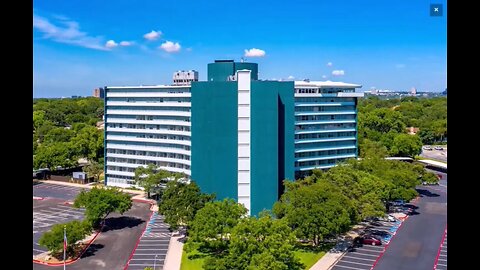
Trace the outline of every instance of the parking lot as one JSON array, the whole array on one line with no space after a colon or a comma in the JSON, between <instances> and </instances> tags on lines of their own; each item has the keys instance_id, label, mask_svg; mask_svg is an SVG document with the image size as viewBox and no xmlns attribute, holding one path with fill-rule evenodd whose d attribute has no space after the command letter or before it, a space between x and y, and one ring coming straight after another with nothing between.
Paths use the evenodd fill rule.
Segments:
<instances>
[{"instance_id":1,"label":"parking lot","mask_svg":"<svg viewBox=\"0 0 480 270\"><path fill-rule=\"evenodd\" d=\"M127 264L129 270L142 270L146 267L157 267L162 270L167 252L171 235L170 231L168 229L168 225L163 222L164 218L155 211L150 219L137 247L133 252L133 255Z\"/></svg>"},{"instance_id":2,"label":"parking lot","mask_svg":"<svg viewBox=\"0 0 480 270\"><path fill-rule=\"evenodd\" d=\"M439 150L435 149L435 146L424 146L423 148L422 146L422 151L420 155L422 157L428 158L445 162L447 161L447 150L446 146L442 146L443 150Z\"/></svg>"},{"instance_id":3,"label":"parking lot","mask_svg":"<svg viewBox=\"0 0 480 270\"><path fill-rule=\"evenodd\" d=\"M446 270L447 268L447 233L445 230L445 236L441 246L440 249L434 269L441 270Z\"/></svg>"},{"instance_id":4,"label":"parking lot","mask_svg":"<svg viewBox=\"0 0 480 270\"><path fill-rule=\"evenodd\" d=\"M46 198L56 198L66 200L73 200L82 189L81 187L68 186L59 184L55 184L39 182L39 183L33 185L33 196L37 197Z\"/></svg>"},{"instance_id":5,"label":"parking lot","mask_svg":"<svg viewBox=\"0 0 480 270\"><path fill-rule=\"evenodd\" d=\"M395 235L397 230L401 226L401 221L392 222L382 221L364 222L360 223L366 226L365 232L376 234L376 237L382 241L380 246L363 244L353 247L333 266L332 270L354 269L363 270L370 270L377 260L384 251L386 247L389 243L393 235Z\"/></svg>"},{"instance_id":6,"label":"parking lot","mask_svg":"<svg viewBox=\"0 0 480 270\"><path fill-rule=\"evenodd\" d=\"M74 220L82 220L84 216L84 209L77 209L67 205L59 204L58 205L58 201L52 200L44 200L40 201L34 201L33 210L33 256L38 255L47 251L45 247L39 245L38 242L42 234L50 229L53 225L68 222Z\"/></svg>"}]
</instances>

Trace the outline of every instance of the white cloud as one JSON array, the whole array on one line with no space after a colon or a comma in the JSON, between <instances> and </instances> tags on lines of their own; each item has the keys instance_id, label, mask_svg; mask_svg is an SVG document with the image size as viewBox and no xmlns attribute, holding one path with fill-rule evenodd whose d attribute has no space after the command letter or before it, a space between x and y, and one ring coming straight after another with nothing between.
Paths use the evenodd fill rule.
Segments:
<instances>
[{"instance_id":1,"label":"white cloud","mask_svg":"<svg viewBox=\"0 0 480 270\"><path fill-rule=\"evenodd\" d=\"M395 67L399 69L401 68L405 68L407 66L404 64L396 64Z\"/></svg>"},{"instance_id":2,"label":"white cloud","mask_svg":"<svg viewBox=\"0 0 480 270\"><path fill-rule=\"evenodd\" d=\"M247 50L245 48L245 57L264 57L266 53L264 52L266 51L259 49L255 48L251 48L253 49Z\"/></svg>"},{"instance_id":3,"label":"white cloud","mask_svg":"<svg viewBox=\"0 0 480 270\"><path fill-rule=\"evenodd\" d=\"M322 78L325 79L328 77L326 75L322 75Z\"/></svg>"},{"instance_id":4,"label":"white cloud","mask_svg":"<svg viewBox=\"0 0 480 270\"><path fill-rule=\"evenodd\" d=\"M333 76L341 76L345 75L345 74L344 70L333 70L332 73Z\"/></svg>"},{"instance_id":5,"label":"white cloud","mask_svg":"<svg viewBox=\"0 0 480 270\"><path fill-rule=\"evenodd\" d=\"M105 45L106 48L113 48L118 46L118 42L117 44L114 40L108 40Z\"/></svg>"},{"instance_id":6,"label":"white cloud","mask_svg":"<svg viewBox=\"0 0 480 270\"><path fill-rule=\"evenodd\" d=\"M169 53L172 53L179 52L181 48L180 44L178 42L174 43L170 41L166 41L166 42L160 45L159 48Z\"/></svg>"},{"instance_id":7,"label":"white cloud","mask_svg":"<svg viewBox=\"0 0 480 270\"><path fill-rule=\"evenodd\" d=\"M121 46L126 46L124 47L128 46L130 46L134 43L133 42L127 41L122 41L118 44Z\"/></svg>"},{"instance_id":8,"label":"white cloud","mask_svg":"<svg viewBox=\"0 0 480 270\"><path fill-rule=\"evenodd\" d=\"M295 79L295 77L291 75L287 77L289 78L287 79L291 80Z\"/></svg>"},{"instance_id":9,"label":"white cloud","mask_svg":"<svg viewBox=\"0 0 480 270\"><path fill-rule=\"evenodd\" d=\"M148 40L155 40L159 38L162 34L162 32L160 31L156 31L152 30L152 31L146 34L145 33L143 37Z\"/></svg>"},{"instance_id":10,"label":"white cloud","mask_svg":"<svg viewBox=\"0 0 480 270\"><path fill-rule=\"evenodd\" d=\"M328 66L330 67L334 65L333 64L332 62L328 62L327 65Z\"/></svg>"},{"instance_id":11,"label":"white cloud","mask_svg":"<svg viewBox=\"0 0 480 270\"><path fill-rule=\"evenodd\" d=\"M44 34L43 37L47 39L51 39L57 42L68 44L76 45L82 47L99 50L107 50L103 45L102 38L89 36L86 32L79 31L80 28L78 23L70 20L63 16L54 16L58 20L57 24L50 22L48 19L34 14L33 23L33 27Z\"/></svg>"}]
</instances>

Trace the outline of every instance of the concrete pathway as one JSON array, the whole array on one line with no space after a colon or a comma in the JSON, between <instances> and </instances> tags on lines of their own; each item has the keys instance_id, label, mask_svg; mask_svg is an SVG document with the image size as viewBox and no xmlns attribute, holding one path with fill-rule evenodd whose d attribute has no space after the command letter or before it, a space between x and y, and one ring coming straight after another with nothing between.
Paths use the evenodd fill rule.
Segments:
<instances>
[{"instance_id":1,"label":"concrete pathway","mask_svg":"<svg viewBox=\"0 0 480 270\"><path fill-rule=\"evenodd\" d=\"M168 250L164 267L164 269L169 270L180 270L181 266L181 261L183 250L183 245L184 245L183 241L185 237L184 233L174 232L170 240Z\"/></svg>"}]
</instances>

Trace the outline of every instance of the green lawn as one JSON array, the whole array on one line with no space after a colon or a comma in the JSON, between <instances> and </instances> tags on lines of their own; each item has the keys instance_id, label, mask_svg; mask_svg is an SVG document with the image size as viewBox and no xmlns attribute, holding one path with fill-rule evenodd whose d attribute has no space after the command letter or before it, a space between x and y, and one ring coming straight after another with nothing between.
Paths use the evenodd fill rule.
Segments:
<instances>
[{"instance_id":1,"label":"green lawn","mask_svg":"<svg viewBox=\"0 0 480 270\"><path fill-rule=\"evenodd\" d=\"M323 251L318 252L306 251L302 251L298 250L293 252L295 253L295 254L306 267L305 269L308 269L314 265L319 259L325 255L325 252Z\"/></svg>"},{"instance_id":2,"label":"green lawn","mask_svg":"<svg viewBox=\"0 0 480 270\"><path fill-rule=\"evenodd\" d=\"M182 254L181 270L202 270L202 266L205 258L203 254L195 250L187 254L184 250ZM299 249L293 252L300 260L300 261L306 265L306 269L308 269L314 265L319 259L325 255L325 251L317 251L305 249ZM189 259L188 256L193 257L200 257L193 259Z\"/></svg>"},{"instance_id":3,"label":"green lawn","mask_svg":"<svg viewBox=\"0 0 480 270\"><path fill-rule=\"evenodd\" d=\"M202 266L205 258L203 257L193 259L189 259L188 256L202 255L201 254L201 253L195 250L187 254L183 249L181 264L181 269L179 270L203 270Z\"/></svg>"}]
</instances>

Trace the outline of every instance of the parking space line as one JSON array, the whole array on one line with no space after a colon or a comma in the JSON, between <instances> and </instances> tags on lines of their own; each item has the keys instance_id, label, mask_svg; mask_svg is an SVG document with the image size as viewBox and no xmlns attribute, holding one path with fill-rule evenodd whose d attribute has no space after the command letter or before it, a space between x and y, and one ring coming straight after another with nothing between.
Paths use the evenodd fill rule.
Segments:
<instances>
[{"instance_id":1,"label":"parking space line","mask_svg":"<svg viewBox=\"0 0 480 270\"><path fill-rule=\"evenodd\" d=\"M346 256L345 254L343 258L349 258L361 260L370 261L376 261L373 259L361 258L349 256L348 253Z\"/></svg>"},{"instance_id":2,"label":"parking space line","mask_svg":"<svg viewBox=\"0 0 480 270\"><path fill-rule=\"evenodd\" d=\"M376 257L379 255L370 254L366 254L354 252L351 254L357 254L363 256L367 256Z\"/></svg>"},{"instance_id":3,"label":"parking space line","mask_svg":"<svg viewBox=\"0 0 480 270\"><path fill-rule=\"evenodd\" d=\"M447 265L443 264L439 264L441 263L437 264L437 266L443 266L447 267Z\"/></svg>"},{"instance_id":4,"label":"parking space line","mask_svg":"<svg viewBox=\"0 0 480 270\"><path fill-rule=\"evenodd\" d=\"M361 247L363 248L367 248L380 249L381 250L385 248L381 246L375 246L371 245L367 246L365 245Z\"/></svg>"},{"instance_id":5,"label":"parking space line","mask_svg":"<svg viewBox=\"0 0 480 270\"><path fill-rule=\"evenodd\" d=\"M369 264L354 262L345 260L343 260L339 262L342 262L354 264L363 265L367 266L371 266L371 264Z\"/></svg>"},{"instance_id":6,"label":"parking space line","mask_svg":"<svg viewBox=\"0 0 480 270\"><path fill-rule=\"evenodd\" d=\"M344 268L351 269L364 270L361 268L357 268L346 266L344 266L336 264L334 267L339 267Z\"/></svg>"}]
</instances>

